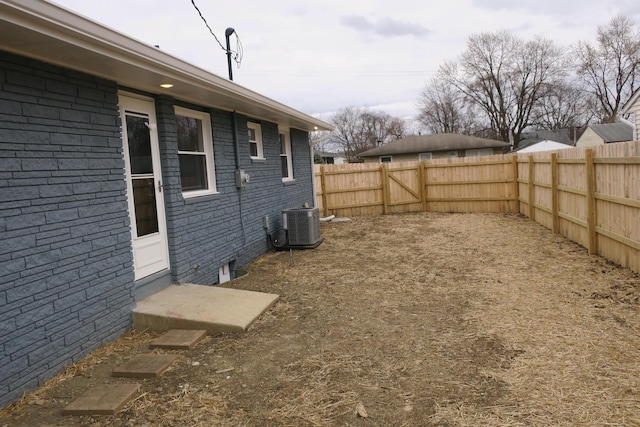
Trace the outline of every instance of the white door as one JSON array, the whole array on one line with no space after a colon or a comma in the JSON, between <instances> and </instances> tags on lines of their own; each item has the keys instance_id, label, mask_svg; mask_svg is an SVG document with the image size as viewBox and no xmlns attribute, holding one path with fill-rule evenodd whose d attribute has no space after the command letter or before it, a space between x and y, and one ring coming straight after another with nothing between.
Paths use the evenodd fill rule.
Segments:
<instances>
[{"instance_id":1,"label":"white door","mask_svg":"<svg viewBox=\"0 0 640 427\"><path fill-rule=\"evenodd\" d=\"M119 100L124 154L126 170L128 203L131 225L135 280L140 279L169 268L169 263L162 180L156 119L153 101L120 95Z\"/></svg>"}]
</instances>

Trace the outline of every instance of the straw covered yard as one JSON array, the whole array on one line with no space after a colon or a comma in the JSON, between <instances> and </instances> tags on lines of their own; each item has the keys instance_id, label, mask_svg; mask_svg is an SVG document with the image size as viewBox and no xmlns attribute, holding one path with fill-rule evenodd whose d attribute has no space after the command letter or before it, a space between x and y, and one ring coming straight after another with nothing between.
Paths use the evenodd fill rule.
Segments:
<instances>
[{"instance_id":1,"label":"straw covered yard","mask_svg":"<svg viewBox=\"0 0 640 427\"><path fill-rule=\"evenodd\" d=\"M316 250L269 253L253 263L244 276L226 286L280 294L280 301L244 334L211 336L191 350L180 352L178 361L161 378L141 380L142 394L113 417L62 417L59 411L80 392L93 384L120 381L108 375L113 367L146 348L157 333L134 331L101 349L11 407L0 412L0 426L112 426L505 426L640 425L640 275L614 265L519 215L419 213L356 218L350 222L322 223L323 244Z\"/></svg>"}]
</instances>

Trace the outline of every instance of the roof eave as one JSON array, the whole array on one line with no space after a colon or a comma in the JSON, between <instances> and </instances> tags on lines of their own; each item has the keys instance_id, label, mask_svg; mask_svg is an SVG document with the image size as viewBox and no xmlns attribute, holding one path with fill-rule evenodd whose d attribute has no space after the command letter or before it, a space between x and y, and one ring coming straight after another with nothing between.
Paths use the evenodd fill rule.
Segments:
<instances>
[{"instance_id":1,"label":"roof eave","mask_svg":"<svg viewBox=\"0 0 640 427\"><path fill-rule=\"evenodd\" d=\"M229 111L235 111L253 118L275 122L282 125L307 131L334 129L331 125L200 68L70 11L42 0L0 0L0 49L115 81L118 85L155 94L166 94L180 100ZM172 89L164 89L159 86L163 83L173 83Z\"/></svg>"},{"instance_id":2,"label":"roof eave","mask_svg":"<svg viewBox=\"0 0 640 427\"><path fill-rule=\"evenodd\" d=\"M632 95L630 99L623 105L621 112L624 115L629 113L631 111L629 111L640 97L640 88L638 88Z\"/></svg>"}]
</instances>

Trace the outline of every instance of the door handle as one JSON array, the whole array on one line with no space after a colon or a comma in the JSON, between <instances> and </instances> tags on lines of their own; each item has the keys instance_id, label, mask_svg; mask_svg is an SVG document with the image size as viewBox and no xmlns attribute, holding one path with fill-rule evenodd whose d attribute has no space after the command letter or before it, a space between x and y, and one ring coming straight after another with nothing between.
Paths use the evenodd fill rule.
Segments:
<instances>
[{"instance_id":1,"label":"door handle","mask_svg":"<svg viewBox=\"0 0 640 427\"><path fill-rule=\"evenodd\" d=\"M162 192L163 186L162 182L159 179L158 181L158 192Z\"/></svg>"}]
</instances>

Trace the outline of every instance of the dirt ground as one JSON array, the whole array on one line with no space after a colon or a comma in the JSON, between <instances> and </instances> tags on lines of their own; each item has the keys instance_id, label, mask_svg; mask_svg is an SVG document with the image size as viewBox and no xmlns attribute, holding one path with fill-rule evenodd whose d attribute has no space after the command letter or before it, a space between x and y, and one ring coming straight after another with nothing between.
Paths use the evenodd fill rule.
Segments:
<instances>
[{"instance_id":1,"label":"dirt ground","mask_svg":"<svg viewBox=\"0 0 640 427\"><path fill-rule=\"evenodd\" d=\"M158 379L140 381L144 392L114 417L61 417L60 410L90 385L132 381L109 377L110 371L136 353L145 352L156 333L136 331L97 351L12 407L0 411L0 426L464 426L640 426L640 276L587 253L585 249L518 215L424 213L355 218L351 222L322 223L323 244L315 250L270 253L255 261L244 276L225 286L280 294L280 301L245 333L211 336L190 351L175 352L181 357Z\"/></svg>"}]
</instances>

